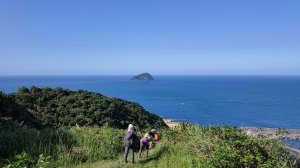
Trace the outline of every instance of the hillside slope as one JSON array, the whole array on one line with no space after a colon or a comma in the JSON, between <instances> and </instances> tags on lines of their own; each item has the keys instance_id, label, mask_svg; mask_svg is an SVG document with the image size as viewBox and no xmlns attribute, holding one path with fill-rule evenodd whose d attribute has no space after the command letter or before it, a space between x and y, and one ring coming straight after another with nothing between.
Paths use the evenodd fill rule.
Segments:
<instances>
[{"instance_id":1,"label":"hillside slope","mask_svg":"<svg viewBox=\"0 0 300 168\"><path fill-rule=\"evenodd\" d=\"M107 97L98 93L81 90L77 91L72 91L67 89L57 88L38 88L33 86L30 89L25 87L19 88L17 92L9 95L2 94L2 97L9 96L10 98L10 102L5 104L16 104L23 108L23 113L27 110L38 120L45 126L55 127L66 126L73 126L77 125L82 126L102 126L106 124L112 127L121 128L126 128L129 123L133 123L140 128L155 127L159 128L166 126L162 119L158 116L152 113L146 111L143 107L136 103L120 99ZM13 116L21 110L16 109L16 111L9 115ZM0 100L5 103L8 99Z\"/></svg>"}]
</instances>

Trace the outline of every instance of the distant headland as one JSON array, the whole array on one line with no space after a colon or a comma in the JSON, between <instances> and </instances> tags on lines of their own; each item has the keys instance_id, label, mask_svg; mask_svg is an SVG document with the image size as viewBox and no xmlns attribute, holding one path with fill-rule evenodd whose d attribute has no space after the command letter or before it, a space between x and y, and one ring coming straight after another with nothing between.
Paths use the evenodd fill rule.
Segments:
<instances>
[{"instance_id":1,"label":"distant headland","mask_svg":"<svg viewBox=\"0 0 300 168\"><path fill-rule=\"evenodd\" d=\"M154 80L152 76L148 73L143 73L138 75L137 75L131 78L131 80L138 81L149 81Z\"/></svg>"}]
</instances>

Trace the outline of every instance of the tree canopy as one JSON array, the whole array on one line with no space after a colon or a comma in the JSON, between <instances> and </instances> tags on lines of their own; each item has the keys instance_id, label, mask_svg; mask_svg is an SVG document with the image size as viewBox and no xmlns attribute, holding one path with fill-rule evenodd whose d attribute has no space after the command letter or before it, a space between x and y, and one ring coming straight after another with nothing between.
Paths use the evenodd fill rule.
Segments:
<instances>
[{"instance_id":1,"label":"tree canopy","mask_svg":"<svg viewBox=\"0 0 300 168\"><path fill-rule=\"evenodd\" d=\"M112 98L104 96L98 93L81 90L76 91L60 88L40 88L33 86L30 88L20 87L16 93L8 94L1 93L0 97L1 103L0 111L2 116L11 118L19 122L31 123L39 121L42 126L56 127L77 125L82 126L103 126L105 123L112 127L121 128L126 128L129 123L133 123L140 128L157 127L165 127L166 125L160 117L152 113L146 111L143 107L136 103L116 98Z\"/></svg>"}]
</instances>

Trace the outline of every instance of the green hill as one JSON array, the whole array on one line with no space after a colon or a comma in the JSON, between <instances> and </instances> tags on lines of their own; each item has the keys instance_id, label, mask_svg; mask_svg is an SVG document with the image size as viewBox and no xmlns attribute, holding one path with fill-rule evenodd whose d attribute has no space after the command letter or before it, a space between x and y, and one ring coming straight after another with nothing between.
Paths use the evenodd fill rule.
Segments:
<instances>
[{"instance_id":1,"label":"green hill","mask_svg":"<svg viewBox=\"0 0 300 168\"><path fill-rule=\"evenodd\" d=\"M1 111L6 111L4 114L9 117L10 116L19 121L24 120L24 122L29 123L35 116L35 120L39 120L43 126L57 127L64 126L73 126L77 125L82 126L102 126L107 123L110 127L122 128L126 128L129 123L133 123L141 128L156 127L158 128L166 126L162 119L158 116L152 113L146 111L143 107L136 103L116 98L109 98L98 93L85 91L83 90L75 91L59 88L54 89L50 88L38 88L34 86L30 88L22 87L15 93L8 95L1 93L1 102L6 105L1 107Z\"/></svg>"},{"instance_id":2,"label":"green hill","mask_svg":"<svg viewBox=\"0 0 300 168\"><path fill-rule=\"evenodd\" d=\"M5 126L3 125L10 126L8 125L12 126L15 125L11 122L14 121L15 121L18 123L31 127L39 128L42 126L40 121L30 112L24 107L17 103L12 95L8 95L1 92L0 93L0 126ZM7 124L2 124L5 122Z\"/></svg>"}]
</instances>

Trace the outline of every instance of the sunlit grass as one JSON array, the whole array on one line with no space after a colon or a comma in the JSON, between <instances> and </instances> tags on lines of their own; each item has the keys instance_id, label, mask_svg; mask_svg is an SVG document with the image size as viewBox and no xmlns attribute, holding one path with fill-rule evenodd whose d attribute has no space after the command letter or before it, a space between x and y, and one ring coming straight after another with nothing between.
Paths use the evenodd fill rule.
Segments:
<instances>
[{"instance_id":1,"label":"sunlit grass","mask_svg":"<svg viewBox=\"0 0 300 168\"><path fill-rule=\"evenodd\" d=\"M150 150L149 158L139 158L136 152L136 162L133 166L131 163L124 163L123 154L123 135L126 130L111 128L107 126L99 128L74 127L66 129L59 129L55 130L49 129L38 130L30 128L1 129L0 139L1 159L2 163L7 163L5 159L10 159L15 155L25 151L34 161L41 153L45 156L51 156L51 161L48 167L89 167L93 168L112 167L159 167L163 168L176 167L279 167L296 167L290 157L286 150L278 141L260 138L259 139L246 136L240 129L228 126L218 127L201 127L196 125L182 124L177 130L165 129L158 131L162 139L158 142L155 148ZM139 134L145 133L142 130Z\"/></svg>"}]
</instances>

